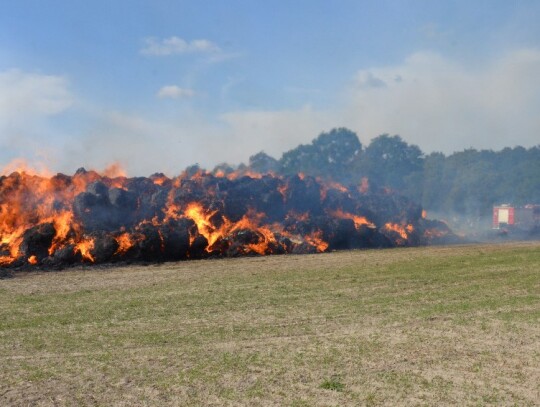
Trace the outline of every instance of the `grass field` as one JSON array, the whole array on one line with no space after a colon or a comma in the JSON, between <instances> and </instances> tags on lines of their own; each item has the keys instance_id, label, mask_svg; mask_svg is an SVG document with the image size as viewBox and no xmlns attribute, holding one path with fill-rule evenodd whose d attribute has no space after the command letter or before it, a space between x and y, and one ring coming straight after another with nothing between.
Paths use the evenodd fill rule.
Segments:
<instances>
[{"instance_id":1,"label":"grass field","mask_svg":"<svg viewBox=\"0 0 540 407\"><path fill-rule=\"evenodd\" d=\"M24 274L0 282L0 405L108 405L249 406L436 405L538 405L540 401L540 242L508 244L357 251L301 256L279 256L101 269L83 269L59 272Z\"/></svg>"}]
</instances>

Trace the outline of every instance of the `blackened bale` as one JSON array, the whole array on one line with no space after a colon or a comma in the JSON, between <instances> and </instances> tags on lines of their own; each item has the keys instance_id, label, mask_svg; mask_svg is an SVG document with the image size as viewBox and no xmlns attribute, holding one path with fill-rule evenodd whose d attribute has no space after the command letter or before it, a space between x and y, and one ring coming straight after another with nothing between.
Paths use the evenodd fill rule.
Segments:
<instances>
[{"instance_id":1,"label":"blackened bale","mask_svg":"<svg viewBox=\"0 0 540 407\"><path fill-rule=\"evenodd\" d=\"M48 252L56 233L53 223L44 223L26 230L23 235L23 240L20 247L20 251L21 255L27 258L31 256L35 256L39 262L48 256Z\"/></svg>"}]
</instances>

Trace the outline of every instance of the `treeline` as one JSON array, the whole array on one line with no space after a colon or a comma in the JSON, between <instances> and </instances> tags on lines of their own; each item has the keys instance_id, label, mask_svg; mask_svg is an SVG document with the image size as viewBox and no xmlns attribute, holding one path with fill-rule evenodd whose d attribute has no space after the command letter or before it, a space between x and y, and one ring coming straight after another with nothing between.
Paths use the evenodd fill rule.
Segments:
<instances>
[{"instance_id":1,"label":"treeline","mask_svg":"<svg viewBox=\"0 0 540 407\"><path fill-rule=\"evenodd\" d=\"M345 128L339 128L321 134L309 144L299 146L285 153L279 160L261 152L250 157L248 165L242 167L259 172L273 172L283 174L303 173L333 180L346 184L358 184L362 177L367 177L372 188L386 187L397 191L419 202L429 211L460 214L471 218L490 217L492 204L513 203L520 206L529 203L540 203L540 145L527 149L522 147L508 148L498 151L469 149L446 156L441 153L424 154L418 146L409 144L399 136L380 135L364 147L355 133Z\"/></svg>"}]
</instances>

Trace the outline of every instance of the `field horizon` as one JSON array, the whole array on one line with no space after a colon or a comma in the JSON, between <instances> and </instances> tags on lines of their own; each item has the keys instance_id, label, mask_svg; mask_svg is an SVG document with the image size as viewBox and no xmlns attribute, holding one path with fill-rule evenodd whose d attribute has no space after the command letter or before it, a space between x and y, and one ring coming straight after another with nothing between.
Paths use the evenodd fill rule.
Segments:
<instances>
[{"instance_id":1,"label":"field horizon","mask_svg":"<svg viewBox=\"0 0 540 407\"><path fill-rule=\"evenodd\" d=\"M289 255L189 261L148 265L81 267L55 272L17 272L13 278L0 280L0 404L51 406L92 405L138 406L149 405L312 406L377 405L537 405L540 395L540 241L344 251L311 255Z\"/></svg>"}]
</instances>

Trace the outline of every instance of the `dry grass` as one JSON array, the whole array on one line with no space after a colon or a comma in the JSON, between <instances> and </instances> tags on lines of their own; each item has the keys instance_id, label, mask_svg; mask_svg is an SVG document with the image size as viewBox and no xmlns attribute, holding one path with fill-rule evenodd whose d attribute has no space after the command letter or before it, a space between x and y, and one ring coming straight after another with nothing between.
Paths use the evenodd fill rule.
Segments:
<instances>
[{"instance_id":1,"label":"dry grass","mask_svg":"<svg viewBox=\"0 0 540 407\"><path fill-rule=\"evenodd\" d=\"M308 256L283 256L217 261L198 261L143 267L74 270L55 273L23 274L0 283L0 405L179 405L253 406L430 405L537 405L540 399L540 242L516 244L358 251Z\"/></svg>"}]
</instances>

